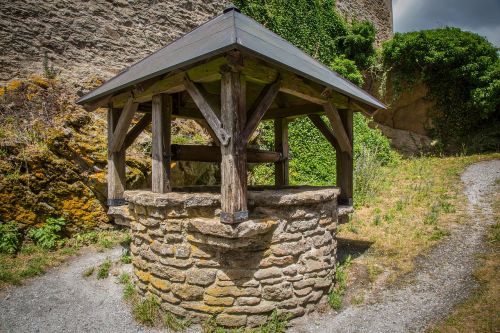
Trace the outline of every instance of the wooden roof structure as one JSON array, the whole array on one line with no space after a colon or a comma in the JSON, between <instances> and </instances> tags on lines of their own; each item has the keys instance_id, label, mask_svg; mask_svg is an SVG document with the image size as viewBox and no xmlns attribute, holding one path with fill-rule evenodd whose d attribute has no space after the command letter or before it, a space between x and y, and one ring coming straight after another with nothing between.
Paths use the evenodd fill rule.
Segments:
<instances>
[{"instance_id":1,"label":"wooden roof structure","mask_svg":"<svg viewBox=\"0 0 500 333\"><path fill-rule=\"evenodd\" d=\"M152 191L163 193L171 190L169 179L171 160L188 160L212 162L221 162L221 221L229 223L245 220L248 216L246 197L247 185L247 163L275 163L277 187L288 185L288 122L293 117L307 116L337 151L337 183L342 189L341 200L352 205L352 112L359 111L369 116L385 106L372 96L234 8L230 6L220 15L135 64L77 101L90 110L100 107L108 107L108 205L123 204L123 193L125 189L125 151L148 125L152 123L153 146L152 151ZM172 118L193 118L206 128L218 147L171 145L170 123ZM260 122L266 119L273 119L275 123L275 151L263 151L247 148L247 143ZM141 120L131 127L135 113L143 113ZM329 125L319 115L326 115Z\"/></svg>"}]
</instances>

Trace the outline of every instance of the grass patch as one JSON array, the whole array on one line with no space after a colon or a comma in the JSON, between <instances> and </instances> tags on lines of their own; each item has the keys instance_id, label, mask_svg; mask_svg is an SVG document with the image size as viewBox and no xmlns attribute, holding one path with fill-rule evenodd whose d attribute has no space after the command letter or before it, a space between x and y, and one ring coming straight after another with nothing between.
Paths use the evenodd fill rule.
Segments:
<instances>
[{"instance_id":1,"label":"grass patch","mask_svg":"<svg viewBox=\"0 0 500 333\"><path fill-rule=\"evenodd\" d=\"M191 322L187 319L182 319L170 313L166 313L163 317L163 326L169 330L175 332L183 331L184 330L188 328L191 324Z\"/></svg>"},{"instance_id":2,"label":"grass patch","mask_svg":"<svg viewBox=\"0 0 500 333\"><path fill-rule=\"evenodd\" d=\"M89 276L93 275L94 271L95 271L95 267L91 266L93 267L90 267L84 270L83 275L85 277L91 277Z\"/></svg>"},{"instance_id":3,"label":"grass patch","mask_svg":"<svg viewBox=\"0 0 500 333\"><path fill-rule=\"evenodd\" d=\"M100 279L104 279L108 277L109 275L110 269L112 265L112 263L110 259L106 259L101 265L99 265L97 272L97 278Z\"/></svg>"},{"instance_id":4,"label":"grass patch","mask_svg":"<svg viewBox=\"0 0 500 333\"><path fill-rule=\"evenodd\" d=\"M50 268L58 265L70 257L78 253L82 248L92 246L100 249L99 240L104 238L110 240L114 246L126 240L128 232L114 230L116 231L94 231L77 234L70 238L56 240L57 245L53 250L49 250L29 240L25 240L14 254L0 253L0 289L10 285L20 285L24 279L40 275Z\"/></svg>"},{"instance_id":5,"label":"grass patch","mask_svg":"<svg viewBox=\"0 0 500 333\"><path fill-rule=\"evenodd\" d=\"M132 313L135 319L142 324L149 326L153 326L159 323L159 319L161 315L160 312L160 303L155 297L150 297L143 300L134 303L132 309Z\"/></svg>"},{"instance_id":6,"label":"grass patch","mask_svg":"<svg viewBox=\"0 0 500 333\"><path fill-rule=\"evenodd\" d=\"M350 255L344 261L337 266L335 273L335 285L332 291L328 295L328 302L331 307L336 310L340 310L342 306L342 298L345 292L347 286L348 274L347 270L351 264L352 261Z\"/></svg>"},{"instance_id":7,"label":"grass patch","mask_svg":"<svg viewBox=\"0 0 500 333\"><path fill-rule=\"evenodd\" d=\"M204 333L284 333L288 327L291 314L287 313L280 313L276 310L274 310L267 319L267 321L259 327L251 329L249 328L233 328L229 329L219 326L216 322L215 316L208 320L203 323L202 328Z\"/></svg>"},{"instance_id":8,"label":"grass patch","mask_svg":"<svg viewBox=\"0 0 500 333\"><path fill-rule=\"evenodd\" d=\"M133 301L137 296L137 292L133 284L129 281L130 282L126 282L126 283L123 290L123 296L124 300L129 301Z\"/></svg>"},{"instance_id":9,"label":"grass patch","mask_svg":"<svg viewBox=\"0 0 500 333\"><path fill-rule=\"evenodd\" d=\"M500 157L499 153L492 154L450 157L441 158L435 157L422 157L400 161L396 166L380 167L380 175L377 179L378 183L373 187L378 189L377 194L367 196L363 205L357 208L350 223L339 226L339 237L356 240L363 240L373 242L371 248L363 257L356 260L357 264L365 265L369 268L378 267L376 272L369 273L373 283L383 270L388 272L386 276L390 282L413 269L414 259L425 252L449 234L449 228L454 223L463 223L468 219L464 204L467 200L463 194L463 186L460 176L466 167L476 162ZM338 304L338 297L334 297L334 301Z\"/></svg>"},{"instance_id":10,"label":"grass patch","mask_svg":"<svg viewBox=\"0 0 500 333\"><path fill-rule=\"evenodd\" d=\"M131 255L129 250L124 250L120 258L121 263L126 264L131 264L132 262L132 260Z\"/></svg>"}]
</instances>

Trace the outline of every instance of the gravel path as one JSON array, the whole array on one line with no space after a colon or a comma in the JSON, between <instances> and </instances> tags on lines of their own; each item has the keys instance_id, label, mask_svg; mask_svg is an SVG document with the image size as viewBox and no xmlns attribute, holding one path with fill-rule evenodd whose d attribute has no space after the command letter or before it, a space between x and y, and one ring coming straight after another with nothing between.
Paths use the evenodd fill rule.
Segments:
<instances>
[{"instance_id":1,"label":"gravel path","mask_svg":"<svg viewBox=\"0 0 500 333\"><path fill-rule=\"evenodd\" d=\"M289 332L407 332L422 331L432 321L445 316L456 303L466 298L475 283L471 276L475 266L474 253L481 251L481 242L486 226L494 222L491 208L486 199L489 193L494 190L495 179L500 178L500 160L477 163L468 168L461 178L467 187L465 193L469 200L469 211L474 218L468 224L455 226L449 237L418 263L419 270L409 278L413 282L405 287L387 290L382 295L381 301L375 304L349 308L337 315L331 314L311 315L298 320ZM114 277L102 280L82 277L83 270L91 266L96 266L108 258L115 259L119 257L121 249L117 248L105 253L88 253L38 278L33 279L23 286L9 289L0 293L0 332L117 332L121 333L136 332L157 332L137 325L133 320L129 309L122 300L122 286L117 283Z\"/></svg>"},{"instance_id":2,"label":"gravel path","mask_svg":"<svg viewBox=\"0 0 500 333\"><path fill-rule=\"evenodd\" d=\"M421 332L432 322L446 316L455 304L467 298L471 291L477 284L471 275L477 264L474 254L482 250L482 240L486 227L494 222L492 211L488 198L489 194L495 191L495 181L500 178L500 159L478 163L471 166L463 173L462 180L465 185L465 194L469 201L468 208L471 219L468 223L455 226L448 237L428 254L420 259L417 264L418 269L409 278L410 283L403 287L389 289L383 292L380 301L374 304L348 308L337 315L333 314L312 315L298 320L290 332L399 332Z\"/></svg>"},{"instance_id":3,"label":"gravel path","mask_svg":"<svg viewBox=\"0 0 500 333\"><path fill-rule=\"evenodd\" d=\"M4 333L11 332L27 333L34 332L46 333L73 332L118 332L122 333L143 332L156 332L141 327L134 322L129 309L122 300L122 286L117 283L117 278L112 276L106 279L98 280L94 277L85 279L82 274L88 267L100 265L108 256L111 260L120 258L122 248L116 248L102 253L89 253L75 259L62 266L52 270L40 277L30 280L26 285L9 289L0 293L0 332Z\"/></svg>"}]
</instances>

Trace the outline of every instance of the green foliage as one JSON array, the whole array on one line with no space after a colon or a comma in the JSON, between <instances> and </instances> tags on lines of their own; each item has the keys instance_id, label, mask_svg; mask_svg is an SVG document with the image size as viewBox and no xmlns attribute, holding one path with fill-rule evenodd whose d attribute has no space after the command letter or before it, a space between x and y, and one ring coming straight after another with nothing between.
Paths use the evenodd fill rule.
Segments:
<instances>
[{"instance_id":1,"label":"green foliage","mask_svg":"<svg viewBox=\"0 0 500 333\"><path fill-rule=\"evenodd\" d=\"M333 0L312 1L308 0L270 0L266 1L254 0L239 0L234 3L245 13L324 64L329 64L333 69L357 85L363 85L363 77L360 70L369 67L375 58L373 43L375 36L375 29L371 23L358 21L348 24L342 16L336 11ZM336 182L336 160L334 150L312 123L306 118L298 118L289 125L290 165L290 184L330 185ZM356 115L354 121L354 142L355 158L361 154L361 146L373 151L382 164L386 164L395 158L389 146L389 141L378 131L368 128L368 121L361 116ZM251 183L266 184L274 184L273 165L260 165L253 168ZM259 128L259 135L258 145L265 149L273 149L273 122L264 122Z\"/></svg>"},{"instance_id":2,"label":"green foliage","mask_svg":"<svg viewBox=\"0 0 500 333\"><path fill-rule=\"evenodd\" d=\"M338 310L342 307L342 296L344 295L347 285L348 274L347 271L348 267L352 264L352 260L351 256L347 256L344 261L337 266L335 273L335 287L330 292L328 296L328 300L329 304L333 309Z\"/></svg>"},{"instance_id":3,"label":"green foliage","mask_svg":"<svg viewBox=\"0 0 500 333\"><path fill-rule=\"evenodd\" d=\"M97 273L97 278L100 279L104 279L108 277L109 276L109 272L112 265L112 264L111 260L107 259L100 265L99 265Z\"/></svg>"},{"instance_id":4,"label":"green foliage","mask_svg":"<svg viewBox=\"0 0 500 333\"><path fill-rule=\"evenodd\" d=\"M396 92L411 88L415 83L424 83L429 89L428 95L435 103L435 107L432 111L433 126L431 134L439 140L445 150L457 151L463 144L469 146L472 141L471 149L480 151L500 148L500 59L496 48L484 38L476 34L455 28L443 28L402 34L397 32L394 38L383 45L383 68L390 73ZM477 136L487 145L478 145L477 140L471 140Z\"/></svg>"},{"instance_id":5,"label":"green foliage","mask_svg":"<svg viewBox=\"0 0 500 333\"><path fill-rule=\"evenodd\" d=\"M13 221L8 222L0 224L0 253L14 254L19 248L21 240L21 235L18 225Z\"/></svg>"},{"instance_id":6,"label":"green foliage","mask_svg":"<svg viewBox=\"0 0 500 333\"><path fill-rule=\"evenodd\" d=\"M171 313L167 312L163 317L163 324L169 331L176 332L182 331L188 328L191 324L192 323L188 320L184 320L180 318L179 318Z\"/></svg>"},{"instance_id":7,"label":"green foliage","mask_svg":"<svg viewBox=\"0 0 500 333\"><path fill-rule=\"evenodd\" d=\"M120 258L121 263L126 264L128 264L132 263L132 258L129 250L123 250L122 254Z\"/></svg>"},{"instance_id":8,"label":"green foliage","mask_svg":"<svg viewBox=\"0 0 500 333\"><path fill-rule=\"evenodd\" d=\"M36 242L41 248L49 250L54 249L58 243L61 239L61 233L66 223L65 218L59 217L61 218L47 218L46 222L43 226L29 230L28 236Z\"/></svg>"},{"instance_id":9,"label":"green foliage","mask_svg":"<svg viewBox=\"0 0 500 333\"><path fill-rule=\"evenodd\" d=\"M136 298L137 294L137 292L133 284L130 281L126 283L124 288L123 291L123 298L128 301L133 299Z\"/></svg>"},{"instance_id":10,"label":"green foliage","mask_svg":"<svg viewBox=\"0 0 500 333\"><path fill-rule=\"evenodd\" d=\"M160 315L160 304L158 300L154 297L150 297L143 300L137 302L133 305L132 312L135 319L139 322L143 324L148 326L152 326L156 324Z\"/></svg>"}]
</instances>

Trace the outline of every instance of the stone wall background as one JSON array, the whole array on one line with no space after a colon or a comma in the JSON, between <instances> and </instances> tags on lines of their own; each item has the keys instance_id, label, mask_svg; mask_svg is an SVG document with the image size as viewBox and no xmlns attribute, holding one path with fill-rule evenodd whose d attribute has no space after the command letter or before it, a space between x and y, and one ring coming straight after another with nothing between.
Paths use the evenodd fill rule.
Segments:
<instances>
[{"instance_id":1,"label":"stone wall background","mask_svg":"<svg viewBox=\"0 0 500 333\"><path fill-rule=\"evenodd\" d=\"M66 80L78 84L92 76L108 79L123 69L196 27L222 11L229 1L223 0L150 0L146 1L126 0L105 0L91 1L69 0L20 0L0 2L0 85L16 78L22 78L29 74L42 72L42 59L46 51L50 61L60 72L60 76ZM355 17L372 20L380 31L378 40L387 39L392 31L391 0L337 0L339 9L349 18Z\"/></svg>"}]
</instances>

